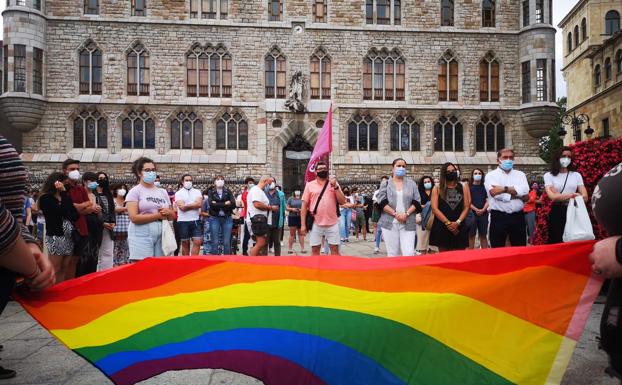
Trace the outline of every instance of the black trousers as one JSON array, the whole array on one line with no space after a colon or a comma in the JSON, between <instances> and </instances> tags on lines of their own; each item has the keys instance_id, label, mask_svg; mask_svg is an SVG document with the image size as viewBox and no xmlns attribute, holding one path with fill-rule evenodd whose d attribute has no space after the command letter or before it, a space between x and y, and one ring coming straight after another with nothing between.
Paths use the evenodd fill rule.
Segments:
<instances>
[{"instance_id":1,"label":"black trousers","mask_svg":"<svg viewBox=\"0 0 622 385\"><path fill-rule=\"evenodd\" d=\"M512 246L526 246L527 238L526 224L524 214L522 211L510 214L495 210L491 211L490 229L489 234L491 247L505 247L508 236Z\"/></svg>"},{"instance_id":2,"label":"black trousers","mask_svg":"<svg viewBox=\"0 0 622 385\"><path fill-rule=\"evenodd\" d=\"M244 230L244 232L242 242L242 254L246 256L247 254L248 256L248 244L251 236L247 226L246 221L245 222L243 226Z\"/></svg>"},{"instance_id":3,"label":"black trousers","mask_svg":"<svg viewBox=\"0 0 622 385\"><path fill-rule=\"evenodd\" d=\"M622 278L611 279L608 295L601 320L600 329L601 336L600 345L608 353L610 366L606 371L617 378L622 379Z\"/></svg>"},{"instance_id":4,"label":"black trousers","mask_svg":"<svg viewBox=\"0 0 622 385\"><path fill-rule=\"evenodd\" d=\"M2 313L9 300L12 291L15 285L15 274L8 270L0 268L0 314Z\"/></svg>"},{"instance_id":5,"label":"black trousers","mask_svg":"<svg viewBox=\"0 0 622 385\"><path fill-rule=\"evenodd\" d=\"M563 242L563 235L565 227L567 214L567 205L559 204L552 204L548 219L548 240L547 244L554 244Z\"/></svg>"}]
</instances>

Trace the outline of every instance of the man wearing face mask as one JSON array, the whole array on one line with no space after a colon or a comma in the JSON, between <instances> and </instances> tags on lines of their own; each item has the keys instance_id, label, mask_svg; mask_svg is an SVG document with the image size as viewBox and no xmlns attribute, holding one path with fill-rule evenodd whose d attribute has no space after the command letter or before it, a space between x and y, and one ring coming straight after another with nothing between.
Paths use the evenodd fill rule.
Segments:
<instances>
[{"instance_id":1,"label":"man wearing face mask","mask_svg":"<svg viewBox=\"0 0 622 385\"><path fill-rule=\"evenodd\" d=\"M203 201L203 196L200 190L193 187L193 178L190 174L185 174L180 178L181 187L175 194L175 205L177 208L177 227L179 231L181 247L181 255L198 255L202 244L202 239L203 235L200 220L200 211ZM190 250L190 240L192 240L192 247Z\"/></svg>"},{"instance_id":2,"label":"man wearing face mask","mask_svg":"<svg viewBox=\"0 0 622 385\"><path fill-rule=\"evenodd\" d=\"M488 173L485 179L485 187L487 192L490 211L490 241L491 247L504 247L508 236L512 246L526 246L527 239L525 218L523 212L524 204L529 192L529 184L524 173L514 169L514 161L515 155L514 150L506 148L499 151L497 157L499 167Z\"/></svg>"},{"instance_id":3,"label":"man wearing face mask","mask_svg":"<svg viewBox=\"0 0 622 385\"><path fill-rule=\"evenodd\" d=\"M251 177L247 177L244 182L245 186L244 191L241 196L243 207L241 213L241 218L246 218L248 209L248 204L247 199L249 191L255 186L255 180ZM249 226L246 221L244 221L243 228L244 232L242 242L242 255L248 255L248 245L251 235L249 230Z\"/></svg>"},{"instance_id":4,"label":"man wearing face mask","mask_svg":"<svg viewBox=\"0 0 622 385\"><path fill-rule=\"evenodd\" d=\"M209 200L209 217L212 245L212 249L210 254L215 255L221 254L219 242L222 238L222 252L226 255L231 255L231 239L233 224L232 212L235 208L235 198L230 190L225 187L225 183L224 176L220 175L215 178L214 188L210 190L208 194Z\"/></svg>"},{"instance_id":5,"label":"man wearing face mask","mask_svg":"<svg viewBox=\"0 0 622 385\"><path fill-rule=\"evenodd\" d=\"M284 218L284 205L282 205L280 193L277 189L275 180L273 177L272 181L264 190L269 201L269 205L273 207L278 207L278 210L273 210L270 214L272 218L267 237L268 242L266 247L273 249L275 256L281 256L280 234ZM267 252L265 252L266 256Z\"/></svg>"}]
</instances>

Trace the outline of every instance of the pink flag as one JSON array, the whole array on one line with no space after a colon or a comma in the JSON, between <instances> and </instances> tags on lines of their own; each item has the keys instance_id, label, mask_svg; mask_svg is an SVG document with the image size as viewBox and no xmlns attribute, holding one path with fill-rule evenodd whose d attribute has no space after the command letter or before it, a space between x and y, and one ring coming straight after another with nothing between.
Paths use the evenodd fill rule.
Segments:
<instances>
[{"instance_id":1,"label":"pink flag","mask_svg":"<svg viewBox=\"0 0 622 385\"><path fill-rule=\"evenodd\" d=\"M316 165L321 159L328 163L329 154L332 152L332 104L331 104L322 128L320 132L312 154L307 167L305 177L305 182L313 181L316 177L315 172Z\"/></svg>"}]
</instances>

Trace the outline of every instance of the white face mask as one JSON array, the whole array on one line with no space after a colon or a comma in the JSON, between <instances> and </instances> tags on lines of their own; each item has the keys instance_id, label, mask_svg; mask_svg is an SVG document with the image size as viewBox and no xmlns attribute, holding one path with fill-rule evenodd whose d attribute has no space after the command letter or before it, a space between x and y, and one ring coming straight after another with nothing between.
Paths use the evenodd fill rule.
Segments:
<instances>
[{"instance_id":1,"label":"white face mask","mask_svg":"<svg viewBox=\"0 0 622 385\"><path fill-rule=\"evenodd\" d=\"M161 182L156 181L155 183L154 181L154 186L159 188L160 186L161 188Z\"/></svg>"},{"instance_id":2,"label":"white face mask","mask_svg":"<svg viewBox=\"0 0 622 385\"><path fill-rule=\"evenodd\" d=\"M269 186L270 190L272 190L276 188L276 185L273 181Z\"/></svg>"},{"instance_id":3,"label":"white face mask","mask_svg":"<svg viewBox=\"0 0 622 385\"><path fill-rule=\"evenodd\" d=\"M68 173L68 177L72 180L74 181L78 181L80 179L81 175L79 170L73 170Z\"/></svg>"},{"instance_id":4,"label":"white face mask","mask_svg":"<svg viewBox=\"0 0 622 385\"><path fill-rule=\"evenodd\" d=\"M563 157L559 160L561 167L565 168L569 166L571 163L571 158L565 157Z\"/></svg>"},{"instance_id":5,"label":"white face mask","mask_svg":"<svg viewBox=\"0 0 622 385\"><path fill-rule=\"evenodd\" d=\"M301 191L295 191L294 194L295 197L298 198L299 198L301 193L299 192Z\"/></svg>"},{"instance_id":6,"label":"white face mask","mask_svg":"<svg viewBox=\"0 0 622 385\"><path fill-rule=\"evenodd\" d=\"M218 188L222 188L224 186L225 182L224 180L220 180L220 179L215 181L215 186Z\"/></svg>"},{"instance_id":7,"label":"white face mask","mask_svg":"<svg viewBox=\"0 0 622 385\"><path fill-rule=\"evenodd\" d=\"M193 184L192 181L186 181L183 183L183 187L188 190L192 189Z\"/></svg>"},{"instance_id":8,"label":"white face mask","mask_svg":"<svg viewBox=\"0 0 622 385\"><path fill-rule=\"evenodd\" d=\"M124 197L126 195L127 191L124 189L121 189L117 190L117 195L121 197Z\"/></svg>"}]
</instances>

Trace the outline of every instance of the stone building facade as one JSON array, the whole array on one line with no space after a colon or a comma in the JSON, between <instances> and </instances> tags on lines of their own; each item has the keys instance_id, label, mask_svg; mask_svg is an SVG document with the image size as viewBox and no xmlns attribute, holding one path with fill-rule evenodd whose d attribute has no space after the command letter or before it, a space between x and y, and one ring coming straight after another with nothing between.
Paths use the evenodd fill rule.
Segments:
<instances>
[{"instance_id":1,"label":"stone building facade","mask_svg":"<svg viewBox=\"0 0 622 385\"><path fill-rule=\"evenodd\" d=\"M552 24L552 0L507 0L485 1L409 0L380 2L376 0L199 0L94 1L88 0L9 0L4 16L4 86L0 106L14 130L21 131L23 158L33 174L46 174L67 157L81 159L85 170L105 169L115 176L128 176L131 162L142 154L155 160L162 174L171 177L186 171L206 177L221 173L232 179L271 172L289 188L298 188L308 155L332 102L334 151L331 159L338 176L353 179L376 179L389 172L392 160L405 157L415 176L437 173L442 162L457 162L465 173L474 167L495 168L496 149L510 146L517 150L519 168L535 173L543 165L538 156L538 139L548 131L557 114L554 91L555 30ZM306 79L303 96L306 111L297 114L284 107L294 72L301 71Z\"/></svg>"},{"instance_id":2,"label":"stone building facade","mask_svg":"<svg viewBox=\"0 0 622 385\"><path fill-rule=\"evenodd\" d=\"M567 109L570 114L584 114L588 116L590 126L594 131L593 137L620 137L622 133L622 33L620 29L620 15L622 15L622 2L613 0L597 1L582 0L566 15L558 26L563 29L564 43L564 62L562 70L568 85L567 94ZM570 143L586 138L587 123L575 131L570 127L566 127L567 134L563 141Z\"/></svg>"}]
</instances>

